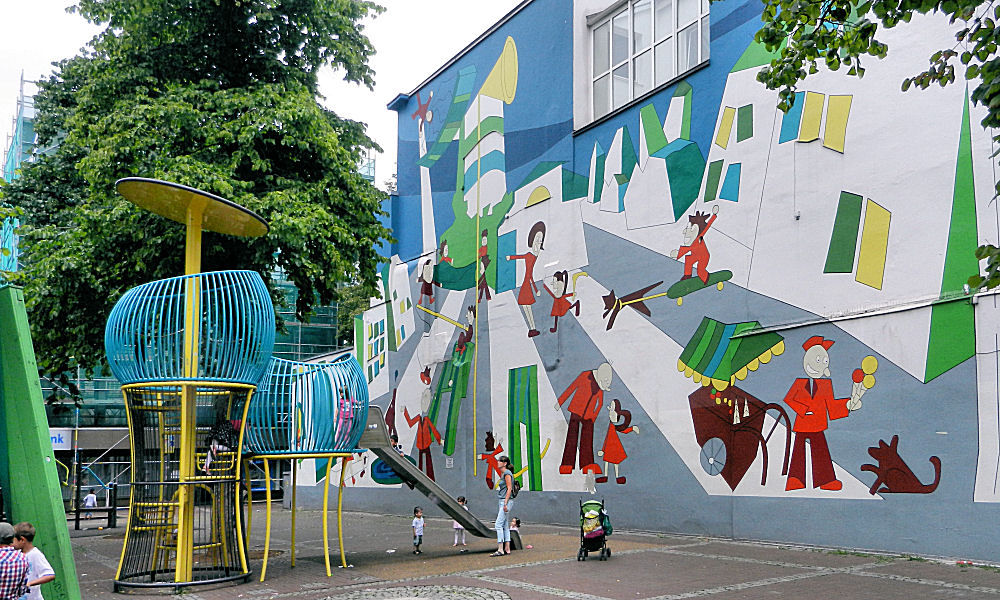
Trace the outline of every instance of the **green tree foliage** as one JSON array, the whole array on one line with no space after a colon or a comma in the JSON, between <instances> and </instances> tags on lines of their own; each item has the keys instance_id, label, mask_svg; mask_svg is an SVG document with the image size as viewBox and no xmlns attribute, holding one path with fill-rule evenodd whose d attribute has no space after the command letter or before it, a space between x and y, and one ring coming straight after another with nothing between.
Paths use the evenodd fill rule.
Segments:
<instances>
[{"instance_id":1,"label":"green tree foliage","mask_svg":"<svg viewBox=\"0 0 1000 600\"><path fill-rule=\"evenodd\" d=\"M865 71L862 60L870 57L885 58L890 48L876 38L880 28L891 28L907 23L916 15L944 13L955 27L955 43L953 47L940 49L930 56L928 69L901 81L902 90L923 90L935 84L943 87L956 80L955 61L965 66L964 78L975 81L971 100L987 108L988 113L981 123L984 127L1000 127L1000 58L996 57L1000 35L1000 6L993 1L967 0L766 0L762 17L763 25L754 38L777 56L756 75L770 89L779 90L779 108L786 112L792 105L797 84L810 74L816 73L821 63L834 72L846 67L848 76L864 77ZM977 259L986 260L985 275L973 275L967 280L972 289L1000 287L1000 248L992 245L979 246L976 253ZM1000 143L1000 135L993 138Z\"/></svg>"},{"instance_id":2,"label":"green tree foliage","mask_svg":"<svg viewBox=\"0 0 1000 600\"><path fill-rule=\"evenodd\" d=\"M354 344L354 318L370 308L370 300L372 296L363 286L355 284L347 286L341 290L340 297L337 308L337 338L338 344L348 346Z\"/></svg>"},{"instance_id":3,"label":"green tree foliage","mask_svg":"<svg viewBox=\"0 0 1000 600\"><path fill-rule=\"evenodd\" d=\"M253 269L269 282L272 270L281 267L297 288L296 318L306 319L315 303L328 304L337 299L337 282L354 281L373 294L378 258L373 247L390 233L377 220L384 194L357 173L362 150L377 147L365 134L365 125L338 116L318 103L317 72L325 65L333 65L348 80L371 88L374 76L366 61L374 51L359 22L383 8L365 0L80 0L74 11L105 28L80 55L57 63L54 75L40 84L35 125L41 146L58 145L54 153L24 167L21 177L2 189L4 203L22 209L23 284L40 365L49 373L60 373L76 362L89 371L104 361L103 327L112 306L126 290L144 282L183 274L184 227L134 207L115 193L114 182L124 176L140 176L169 180L212 192L254 210L270 223L270 235L251 240L210 233L204 235L202 270Z\"/></svg>"}]
</instances>

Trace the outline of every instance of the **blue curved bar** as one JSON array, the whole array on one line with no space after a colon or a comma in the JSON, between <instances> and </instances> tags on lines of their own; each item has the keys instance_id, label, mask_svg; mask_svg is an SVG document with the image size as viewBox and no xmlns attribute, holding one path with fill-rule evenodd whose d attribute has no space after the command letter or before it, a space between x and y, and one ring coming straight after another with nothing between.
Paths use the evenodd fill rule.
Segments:
<instances>
[{"instance_id":1,"label":"blue curved bar","mask_svg":"<svg viewBox=\"0 0 1000 600\"><path fill-rule=\"evenodd\" d=\"M275 334L275 318L273 305L264 282L257 272L240 270L210 272L161 280L140 285L126 292L111 311L105 331L105 347L112 372L123 385L131 383L190 380L256 384L264 373L273 350ZM185 316L185 290L189 288L195 290L199 299L200 325L196 374L193 378L184 375Z\"/></svg>"},{"instance_id":2,"label":"blue curved bar","mask_svg":"<svg viewBox=\"0 0 1000 600\"><path fill-rule=\"evenodd\" d=\"M339 356L329 363L309 363L272 358L267 370L249 404L244 433L244 447L246 451L257 455L278 454L311 454L355 451L366 424L369 402L367 382L360 365L350 353Z\"/></svg>"}]
</instances>

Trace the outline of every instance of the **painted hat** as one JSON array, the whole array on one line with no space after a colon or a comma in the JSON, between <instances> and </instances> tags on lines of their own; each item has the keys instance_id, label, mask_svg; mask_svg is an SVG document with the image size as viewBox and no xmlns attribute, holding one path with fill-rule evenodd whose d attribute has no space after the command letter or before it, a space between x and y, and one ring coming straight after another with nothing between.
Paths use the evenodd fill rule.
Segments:
<instances>
[{"instance_id":1,"label":"painted hat","mask_svg":"<svg viewBox=\"0 0 1000 600\"><path fill-rule=\"evenodd\" d=\"M816 345L821 345L824 349L829 350L834 343L834 341L825 339L821 336L813 336L806 340L803 344L803 349L806 350Z\"/></svg>"}]
</instances>

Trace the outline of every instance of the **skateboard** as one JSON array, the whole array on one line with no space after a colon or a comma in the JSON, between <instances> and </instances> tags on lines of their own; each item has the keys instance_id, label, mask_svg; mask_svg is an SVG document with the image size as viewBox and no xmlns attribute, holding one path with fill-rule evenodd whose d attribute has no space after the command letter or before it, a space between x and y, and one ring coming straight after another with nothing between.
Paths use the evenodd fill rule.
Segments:
<instances>
[{"instance_id":1,"label":"skateboard","mask_svg":"<svg viewBox=\"0 0 1000 600\"><path fill-rule=\"evenodd\" d=\"M719 290L723 289L724 282L730 280L733 274L728 270L722 270L714 272L710 272L707 282L703 282L700 278L695 275L687 279L680 280L672 285L667 291L667 296L671 298L676 298L678 305L682 305L684 296L712 285L715 285Z\"/></svg>"}]
</instances>

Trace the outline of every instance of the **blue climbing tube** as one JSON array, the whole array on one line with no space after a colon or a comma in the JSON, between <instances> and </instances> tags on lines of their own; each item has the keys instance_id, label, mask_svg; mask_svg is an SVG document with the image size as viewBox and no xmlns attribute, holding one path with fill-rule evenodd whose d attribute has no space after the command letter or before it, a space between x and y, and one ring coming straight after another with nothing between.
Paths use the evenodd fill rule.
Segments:
<instances>
[{"instance_id":1,"label":"blue climbing tube","mask_svg":"<svg viewBox=\"0 0 1000 600\"><path fill-rule=\"evenodd\" d=\"M355 451L366 424L369 402L367 383L360 365L349 352L327 363L309 363L272 358L249 404L243 444L247 452L256 455L318 454Z\"/></svg>"},{"instance_id":2,"label":"blue climbing tube","mask_svg":"<svg viewBox=\"0 0 1000 600\"><path fill-rule=\"evenodd\" d=\"M105 331L105 347L112 372L123 385L134 383L189 380L256 384L264 373L273 350L275 334L275 319L273 305L263 280L257 272L240 270L211 272L171 278L143 284L126 292L112 309ZM200 317L196 377L186 377L184 371L185 315L185 292L193 289L197 296Z\"/></svg>"}]
</instances>

